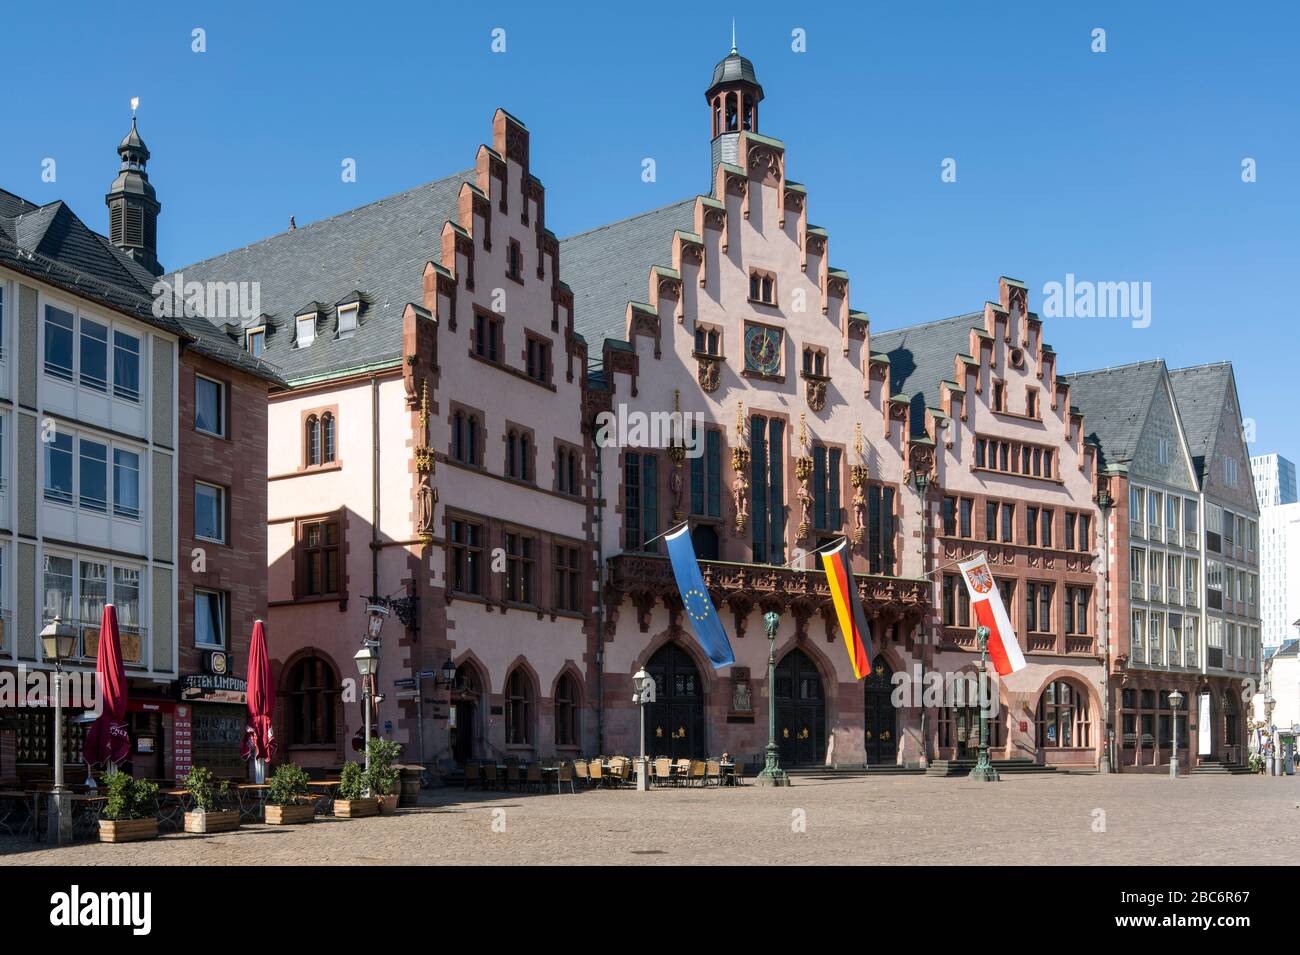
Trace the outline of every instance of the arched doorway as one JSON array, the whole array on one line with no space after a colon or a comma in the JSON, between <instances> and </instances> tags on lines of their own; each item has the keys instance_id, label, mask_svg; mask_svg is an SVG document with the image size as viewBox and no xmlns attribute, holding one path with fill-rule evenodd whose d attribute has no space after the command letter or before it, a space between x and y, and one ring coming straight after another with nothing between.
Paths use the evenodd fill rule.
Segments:
<instances>
[{"instance_id":1,"label":"arched doorway","mask_svg":"<svg viewBox=\"0 0 1300 955\"><path fill-rule=\"evenodd\" d=\"M897 760L897 738L896 711L891 701L892 687L892 671L883 657L878 656L873 663L872 669L864 681L864 737L865 759L868 764L894 764Z\"/></svg>"},{"instance_id":2,"label":"arched doorway","mask_svg":"<svg viewBox=\"0 0 1300 955\"><path fill-rule=\"evenodd\" d=\"M451 690L451 699L449 729L449 739L454 761L460 766L480 756L479 709L482 690L477 670L471 665L462 663L456 670L455 682Z\"/></svg>"},{"instance_id":3,"label":"arched doorway","mask_svg":"<svg viewBox=\"0 0 1300 955\"><path fill-rule=\"evenodd\" d=\"M806 653L797 647L787 654L775 668L776 729L781 763L786 766L819 764L824 760L826 749L825 701L820 673Z\"/></svg>"},{"instance_id":4,"label":"arched doorway","mask_svg":"<svg viewBox=\"0 0 1300 955\"><path fill-rule=\"evenodd\" d=\"M669 756L673 758L706 756L703 683L694 662L687 651L675 643L670 642L658 650L645 666L656 685L656 702L647 706L646 748L651 756Z\"/></svg>"}]
</instances>

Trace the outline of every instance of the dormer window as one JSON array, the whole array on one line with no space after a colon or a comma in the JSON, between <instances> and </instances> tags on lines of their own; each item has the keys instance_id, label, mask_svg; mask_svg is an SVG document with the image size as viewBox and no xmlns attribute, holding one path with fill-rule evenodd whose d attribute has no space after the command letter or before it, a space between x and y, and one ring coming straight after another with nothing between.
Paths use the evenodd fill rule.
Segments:
<instances>
[{"instance_id":1,"label":"dormer window","mask_svg":"<svg viewBox=\"0 0 1300 955\"><path fill-rule=\"evenodd\" d=\"M265 329L260 328L248 330L245 335L245 348L253 357L258 358L262 357L265 349Z\"/></svg>"},{"instance_id":2,"label":"dormer window","mask_svg":"<svg viewBox=\"0 0 1300 955\"><path fill-rule=\"evenodd\" d=\"M340 306L338 310L338 321L337 338L344 339L352 337L356 332L358 325L359 304L354 303L347 305Z\"/></svg>"},{"instance_id":3,"label":"dormer window","mask_svg":"<svg viewBox=\"0 0 1300 955\"><path fill-rule=\"evenodd\" d=\"M310 346L314 341L316 333L316 313L312 313L296 317L296 332L295 343L298 348L305 348Z\"/></svg>"}]
</instances>

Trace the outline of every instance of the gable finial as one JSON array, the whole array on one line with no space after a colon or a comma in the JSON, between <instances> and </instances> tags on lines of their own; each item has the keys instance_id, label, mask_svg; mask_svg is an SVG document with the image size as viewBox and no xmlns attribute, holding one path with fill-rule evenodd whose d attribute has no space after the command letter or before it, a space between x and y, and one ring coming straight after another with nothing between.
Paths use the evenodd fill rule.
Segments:
<instances>
[{"instance_id":1,"label":"gable finial","mask_svg":"<svg viewBox=\"0 0 1300 955\"><path fill-rule=\"evenodd\" d=\"M732 22L732 34L731 53L733 54L737 53L736 34L735 19L733 15Z\"/></svg>"}]
</instances>

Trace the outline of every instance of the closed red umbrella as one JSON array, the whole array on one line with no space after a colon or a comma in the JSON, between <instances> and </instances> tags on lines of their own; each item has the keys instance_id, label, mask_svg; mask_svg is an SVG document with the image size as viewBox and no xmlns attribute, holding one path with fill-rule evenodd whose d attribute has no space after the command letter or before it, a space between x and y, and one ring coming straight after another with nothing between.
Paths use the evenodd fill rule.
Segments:
<instances>
[{"instance_id":1,"label":"closed red umbrella","mask_svg":"<svg viewBox=\"0 0 1300 955\"><path fill-rule=\"evenodd\" d=\"M98 691L101 703L101 714L88 730L82 755L88 765L119 764L127 760L130 748L127 727L124 719L127 705L127 685L121 650L119 627L114 606L108 603L104 608L99 635L96 670Z\"/></svg>"},{"instance_id":2,"label":"closed red umbrella","mask_svg":"<svg viewBox=\"0 0 1300 955\"><path fill-rule=\"evenodd\" d=\"M258 777L263 773L265 764L274 754L276 746L273 734L272 723L275 701L275 693L266 645L265 627L261 620L257 620L253 629L248 661L247 703L249 718L242 750L242 757L257 759Z\"/></svg>"}]
</instances>

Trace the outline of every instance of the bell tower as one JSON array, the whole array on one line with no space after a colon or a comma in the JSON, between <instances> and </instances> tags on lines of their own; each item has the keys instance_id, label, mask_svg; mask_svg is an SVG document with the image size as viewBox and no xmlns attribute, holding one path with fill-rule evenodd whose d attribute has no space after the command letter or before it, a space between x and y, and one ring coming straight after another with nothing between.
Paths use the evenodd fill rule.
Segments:
<instances>
[{"instance_id":1,"label":"bell tower","mask_svg":"<svg viewBox=\"0 0 1300 955\"><path fill-rule=\"evenodd\" d=\"M733 23L732 46L729 54L715 66L711 83L706 92L706 99L710 108L712 153L711 172L721 162L738 164L738 141L742 131L758 131L758 106L764 95L750 60L740 55L737 50Z\"/></svg>"},{"instance_id":2,"label":"bell tower","mask_svg":"<svg viewBox=\"0 0 1300 955\"><path fill-rule=\"evenodd\" d=\"M106 197L110 215L109 224L109 240L156 277L164 271L157 258L157 241L156 220L161 208L146 170L150 153L138 133L134 112L138 100L132 100L133 114L130 130L117 149L122 163Z\"/></svg>"}]
</instances>

